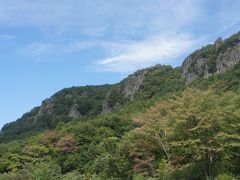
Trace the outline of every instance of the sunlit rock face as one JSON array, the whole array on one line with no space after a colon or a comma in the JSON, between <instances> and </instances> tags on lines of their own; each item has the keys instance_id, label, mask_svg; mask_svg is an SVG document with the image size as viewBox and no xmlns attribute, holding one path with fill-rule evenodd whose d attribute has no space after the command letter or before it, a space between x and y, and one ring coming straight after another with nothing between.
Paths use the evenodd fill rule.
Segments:
<instances>
[{"instance_id":1,"label":"sunlit rock face","mask_svg":"<svg viewBox=\"0 0 240 180\"><path fill-rule=\"evenodd\" d=\"M218 38L214 43L214 44L206 46L201 49L196 51L187 57L184 61L182 65L182 77L186 79L186 84L190 84L193 81L199 77L203 77L207 78L214 74L221 74L227 71L228 70L240 61L240 33L238 33L233 36L223 41L222 38Z\"/></svg>"}]
</instances>

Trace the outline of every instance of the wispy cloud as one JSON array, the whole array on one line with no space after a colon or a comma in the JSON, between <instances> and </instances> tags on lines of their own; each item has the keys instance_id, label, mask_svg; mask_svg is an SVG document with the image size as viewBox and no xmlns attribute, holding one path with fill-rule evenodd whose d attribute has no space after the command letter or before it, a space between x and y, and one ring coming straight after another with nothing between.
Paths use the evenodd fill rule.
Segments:
<instances>
[{"instance_id":1,"label":"wispy cloud","mask_svg":"<svg viewBox=\"0 0 240 180\"><path fill-rule=\"evenodd\" d=\"M95 48L102 50L108 58L104 59L98 61L99 69L106 71L117 71L122 72L156 63L168 63L170 58L175 57L184 48L188 48L191 40L187 37L177 37L171 38L160 34L177 32L181 28L194 21L200 15L199 1L185 0L180 1L176 0L154 0L150 1L142 0L118 0L114 1L104 0L91 0L87 1L83 0L47 0L37 1L25 0L19 1L13 0L9 0L0 3L0 26L3 25L14 27L32 27L37 28L44 32L49 32L57 36L60 41L47 39L41 42L37 41L22 45L19 50L20 54L30 56L33 60L38 59L47 59L51 54L74 53L80 53L84 50ZM77 40L79 37L84 37L83 40ZM70 41L63 40L67 38L73 39ZM93 61L97 59L102 57L96 57ZM182 46L178 45L182 42Z\"/></svg>"},{"instance_id":2,"label":"wispy cloud","mask_svg":"<svg viewBox=\"0 0 240 180\"><path fill-rule=\"evenodd\" d=\"M190 49L195 45L199 43L200 40L194 39L190 36L186 34L175 34L169 33L167 34L161 34L149 37L143 40L124 40L112 41L106 40L84 41L76 40L72 42L66 43L61 42L59 43L48 43L36 42L28 45L20 49L20 54L28 56L34 57L35 61L39 61L45 59L44 57L54 54L62 54L80 53L87 50L91 49L92 50L96 49L100 50L105 53L105 58L93 61L93 65L97 71L125 72L129 72L131 71L158 63L166 64L170 64L177 57L183 54Z\"/></svg>"},{"instance_id":3,"label":"wispy cloud","mask_svg":"<svg viewBox=\"0 0 240 180\"><path fill-rule=\"evenodd\" d=\"M140 42L130 42L126 44L112 44L114 45L109 47L111 53L110 57L95 62L96 64L97 70L102 71L124 72L128 72L158 63L167 64L171 63L172 60L182 54L197 42L190 37L186 35L168 35L164 36L162 35L158 35Z\"/></svg>"},{"instance_id":4,"label":"wispy cloud","mask_svg":"<svg viewBox=\"0 0 240 180\"><path fill-rule=\"evenodd\" d=\"M192 44L199 44L186 34L190 34L198 38L206 34L208 40L209 36L206 32L213 34L219 34L225 31L226 27L233 26L239 22L238 9L239 3L222 0L216 5L214 1L204 2L200 0L153 0L149 1L145 0L118 0L114 1L104 0L43 0L39 1L23 0L19 1L15 0L8 0L0 3L0 26L23 27L33 27L44 32L49 32L59 37L56 38L46 38L41 42L35 41L24 44L20 47L20 53L30 56L34 59L42 59L43 56L50 60L49 55L66 53L80 53L83 51L96 48L98 50L104 51L105 57L94 57L89 64L93 61L98 70L105 71L126 72L130 71L157 63L169 63L175 58L192 48ZM65 39L72 39L66 41Z\"/></svg>"}]
</instances>

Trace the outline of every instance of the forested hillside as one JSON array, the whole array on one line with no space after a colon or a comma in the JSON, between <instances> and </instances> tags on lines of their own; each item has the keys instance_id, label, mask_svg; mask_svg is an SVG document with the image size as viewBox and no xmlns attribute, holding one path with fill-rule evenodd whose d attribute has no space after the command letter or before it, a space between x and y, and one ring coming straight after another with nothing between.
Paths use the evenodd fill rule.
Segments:
<instances>
[{"instance_id":1,"label":"forested hillside","mask_svg":"<svg viewBox=\"0 0 240 180\"><path fill-rule=\"evenodd\" d=\"M138 71L117 84L111 85L77 87L75 87L64 89L58 92L48 99L44 100L41 106L37 107L25 114L15 122L7 124L2 128L0 136L0 142L25 137L31 134L45 130L55 128L59 122L68 122L74 119L84 120L84 119L115 111L124 105L136 100L141 100L145 101L145 99L150 100L159 96L163 97L166 95L184 88L184 82L181 76L181 72L179 68L173 68L170 66L166 66L156 65L156 66Z\"/></svg>"},{"instance_id":2,"label":"forested hillside","mask_svg":"<svg viewBox=\"0 0 240 180\"><path fill-rule=\"evenodd\" d=\"M34 109L15 122L5 125L1 131L0 140L0 179L94 179L134 179L138 180L149 179L177 180L182 179L217 179L221 180L236 179L240 177L240 62L240 37L238 33L228 39L216 41L213 45L208 45L188 56L181 67L174 68L166 65L158 65L138 71L117 84L113 85L75 87L64 89L43 102L41 106Z\"/></svg>"}]
</instances>

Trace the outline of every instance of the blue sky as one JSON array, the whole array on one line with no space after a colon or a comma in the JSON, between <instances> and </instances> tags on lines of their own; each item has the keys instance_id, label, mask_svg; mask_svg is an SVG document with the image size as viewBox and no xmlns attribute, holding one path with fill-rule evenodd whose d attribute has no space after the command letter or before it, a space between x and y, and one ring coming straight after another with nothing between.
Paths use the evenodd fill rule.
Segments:
<instances>
[{"instance_id":1,"label":"blue sky","mask_svg":"<svg viewBox=\"0 0 240 180\"><path fill-rule=\"evenodd\" d=\"M0 127L7 122L14 121L24 113L30 110L35 106L40 105L43 100L62 88L81 85L94 84L116 83L129 74L140 68L147 67L158 63L179 66L187 55L194 50L208 43L212 43L218 36L226 37L240 30L240 0L234 0L161 0L34 0L0 0L0 118Z\"/></svg>"}]
</instances>

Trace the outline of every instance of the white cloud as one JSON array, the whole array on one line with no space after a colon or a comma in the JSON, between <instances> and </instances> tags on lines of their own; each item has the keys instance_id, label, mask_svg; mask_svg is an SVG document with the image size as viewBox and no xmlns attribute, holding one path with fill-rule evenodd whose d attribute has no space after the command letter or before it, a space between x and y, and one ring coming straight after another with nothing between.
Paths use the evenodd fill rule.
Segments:
<instances>
[{"instance_id":1,"label":"white cloud","mask_svg":"<svg viewBox=\"0 0 240 180\"><path fill-rule=\"evenodd\" d=\"M34 57L35 60L40 61L49 55L56 54L60 55L61 54L81 53L82 52L90 49L93 51L96 49L100 50L104 52L106 58L94 61L94 65L98 71L128 72L158 63L167 64L171 63L175 58L183 54L190 49L200 41L198 40L193 40L189 35L183 34L166 34L162 34L146 38L145 40L140 40L132 41L128 40L110 41L105 40L85 41L74 41L66 43L60 42L50 43L36 42L28 45L20 49L19 54Z\"/></svg>"},{"instance_id":2,"label":"white cloud","mask_svg":"<svg viewBox=\"0 0 240 180\"><path fill-rule=\"evenodd\" d=\"M104 51L110 57L99 62L101 69L115 71L126 71L147 65L157 62L168 62L167 58L171 58L180 52L182 47L186 48L189 39L182 37L175 37L171 38L163 35L153 36L155 34L162 34L176 32L196 19L200 13L199 0L194 1L190 0L130 0L86 0L43 0L39 1L27 0L9 0L0 2L0 26L21 27L33 27L42 30L43 33L48 32L60 37L53 38L50 36L41 42L33 42L29 44L23 44L19 50L21 54L27 55L34 59L47 59L48 55L53 54L80 52L94 47ZM85 40L78 41L79 37ZM122 70L118 70L120 65ZM178 44L183 42L182 46Z\"/></svg>"},{"instance_id":3,"label":"white cloud","mask_svg":"<svg viewBox=\"0 0 240 180\"><path fill-rule=\"evenodd\" d=\"M227 24L235 24L239 22L238 9L238 3L234 2L229 3L227 0L220 0L213 9L214 2L204 2L200 0L132 0L87 0L43 0L39 1L25 0L8 0L0 3L0 26L3 25L18 27L37 27L44 31L56 34L57 38L47 38L40 42L34 43L27 45L23 45L22 52L31 56L42 58L50 54L73 53L77 53L94 48L97 50L104 50L106 58L100 58L95 64L98 70L107 71L126 72L158 63L164 63L168 64L175 59L191 49L193 44L199 44L198 40L194 40L189 36L184 35L185 32L192 35L196 38L200 38L205 34L205 41L209 41L215 34L219 34L218 30L223 31Z\"/></svg>"},{"instance_id":4,"label":"white cloud","mask_svg":"<svg viewBox=\"0 0 240 180\"><path fill-rule=\"evenodd\" d=\"M102 71L125 72L129 72L137 69L156 64L156 63L169 64L172 60L185 52L194 45L197 43L190 37L186 35L174 35L170 34L172 35L168 35L162 36L164 35L155 36L146 40L139 42L130 42L126 44L116 44L116 43L109 47L111 53L110 57L95 62L97 66L97 70Z\"/></svg>"}]
</instances>

